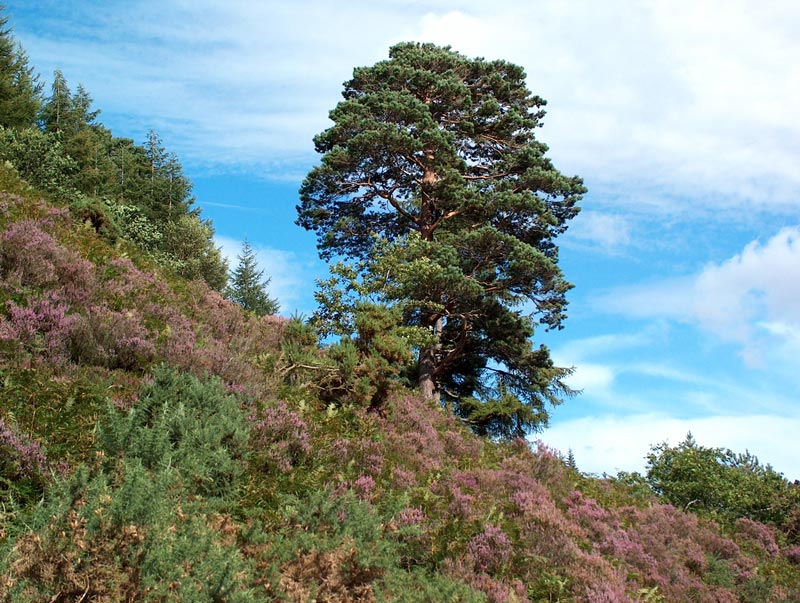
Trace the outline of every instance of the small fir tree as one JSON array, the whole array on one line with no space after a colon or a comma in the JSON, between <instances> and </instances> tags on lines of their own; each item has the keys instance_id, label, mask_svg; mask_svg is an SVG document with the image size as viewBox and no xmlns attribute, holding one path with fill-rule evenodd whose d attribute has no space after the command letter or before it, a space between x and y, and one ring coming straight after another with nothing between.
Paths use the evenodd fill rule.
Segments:
<instances>
[{"instance_id":1,"label":"small fir tree","mask_svg":"<svg viewBox=\"0 0 800 603\"><path fill-rule=\"evenodd\" d=\"M228 288L228 298L241 305L244 309L252 312L260 316L275 314L279 311L279 302L267 294L267 287L272 279L263 277L263 270L259 270L254 249L246 238L242 246L242 251L237 257L239 263L236 268L231 274L231 282Z\"/></svg>"}]
</instances>

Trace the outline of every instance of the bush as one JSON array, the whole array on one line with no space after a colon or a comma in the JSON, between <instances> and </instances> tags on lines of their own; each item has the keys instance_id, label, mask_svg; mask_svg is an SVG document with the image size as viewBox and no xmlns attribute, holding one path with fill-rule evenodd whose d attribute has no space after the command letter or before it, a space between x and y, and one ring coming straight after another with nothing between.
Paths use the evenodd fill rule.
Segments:
<instances>
[{"instance_id":1,"label":"bush","mask_svg":"<svg viewBox=\"0 0 800 603\"><path fill-rule=\"evenodd\" d=\"M43 504L4 545L0 572L8 578L0 583L0 598L7 601L56 600L128 601L243 602L253 599L251 568L239 549L236 535L239 529L230 516L221 512L220 501L230 499L244 470L244 457L248 434L244 416L235 397L228 396L219 380L201 382L195 377L159 368L152 383L143 389L138 404L125 413L111 407L100 431L100 448L95 466L80 465L69 480L57 480ZM20 471L40 471L43 457L30 447L30 454L17 440L5 438L20 458Z\"/></svg>"},{"instance_id":2,"label":"bush","mask_svg":"<svg viewBox=\"0 0 800 603\"><path fill-rule=\"evenodd\" d=\"M683 509L706 513L734 523L739 517L774 525L782 529L791 539L799 536L793 519L800 515L800 488L790 483L768 465L761 465L756 457L748 453L737 454L728 449L703 447L698 445L689 433L686 440L676 447L670 447L665 444L654 447L648 457L647 479L653 490L668 502Z\"/></svg>"},{"instance_id":3,"label":"bush","mask_svg":"<svg viewBox=\"0 0 800 603\"><path fill-rule=\"evenodd\" d=\"M284 498L282 524L286 526L270 544L268 553L272 558L272 574L277 584L271 588L281 600L303 602L314 599L319 601L363 603L382 601L446 603L451 602L476 603L487 600L459 579L450 577L438 572L432 573L421 567L407 566L404 554L404 540L410 528L399 528L390 518L399 515L402 501L392 501L382 512L350 490L338 495L327 490L317 490L306 495L302 500L291 497Z\"/></svg>"},{"instance_id":4,"label":"bush","mask_svg":"<svg viewBox=\"0 0 800 603\"><path fill-rule=\"evenodd\" d=\"M207 496L227 498L233 494L244 471L249 433L244 414L236 397L227 394L224 386L219 379L212 378L205 382L190 374L180 374L163 367L156 370L153 383L145 387L136 405L123 414L111 407L100 434L104 452L109 456L136 459L147 469L157 471L169 467L178 474L184 486L191 493Z\"/></svg>"},{"instance_id":5,"label":"bush","mask_svg":"<svg viewBox=\"0 0 800 603\"><path fill-rule=\"evenodd\" d=\"M223 522L216 515L207 513L200 503L177 498L170 471L151 472L137 462L123 461L106 471L92 471L82 466L69 481L58 484L32 520L32 529L17 538L0 568L6 579L0 583L0 596L5 601L21 603L34 600L71 601L88 600L109 603L120 601L244 602L252 600L249 567L232 541L219 537Z\"/></svg>"},{"instance_id":6,"label":"bush","mask_svg":"<svg viewBox=\"0 0 800 603\"><path fill-rule=\"evenodd\" d=\"M74 177L77 173L78 167L74 160L69 157L62 145L53 135L43 132L37 128L15 129L7 129L0 127L0 159L9 161L23 178L41 190L61 194L73 190Z\"/></svg>"}]
</instances>

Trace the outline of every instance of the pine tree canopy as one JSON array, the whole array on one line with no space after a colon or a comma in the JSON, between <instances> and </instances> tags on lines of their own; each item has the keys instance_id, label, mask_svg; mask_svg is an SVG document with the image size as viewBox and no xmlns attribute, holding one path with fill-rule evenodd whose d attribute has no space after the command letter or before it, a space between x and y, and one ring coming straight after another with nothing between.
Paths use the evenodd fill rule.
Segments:
<instances>
[{"instance_id":1,"label":"pine tree canopy","mask_svg":"<svg viewBox=\"0 0 800 603\"><path fill-rule=\"evenodd\" d=\"M561 328L570 286L558 266L556 239L579 210L577 203L585 191L581 178L562 175L545 155L548 148L534 137L544 115L544 101L527 90L523 68L506 62L471 59L449 49L428 44L405 43L392 47L388 60L355 70L343 93L344 98L329 115L334 125L314 138L322 162L309 173L301 187L298 224L316 233L322 259L341 258L355 268L362 292L403 308L404 324L418 326L431 336L419 346L416 379L423 394L443 401L480 431L505 436L521 435L547 421L546 405L557 403L570 391L561 381L570 371L553 365L547 347L533 347L534 327Z\"/></svg>"}]
</instances>

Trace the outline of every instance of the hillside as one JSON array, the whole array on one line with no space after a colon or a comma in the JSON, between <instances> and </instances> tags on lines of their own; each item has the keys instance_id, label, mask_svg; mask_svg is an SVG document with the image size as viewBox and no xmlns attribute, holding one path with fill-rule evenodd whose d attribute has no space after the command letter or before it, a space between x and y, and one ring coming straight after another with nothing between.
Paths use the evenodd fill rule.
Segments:
<instances>
[{"instance_id":1,"label":"hillside","mask_svg":"<svg viewBox=\"0 0 800 603\"><path fill-rule=\"evenodd\" d=\"M800 601L800 489L749 455L701 448L692 441L652 450L647 475L591 476L581 473L569 456L518 436L543 419L518 399L503 395L483 416L476 380L486 366L460 357L464 407L457 414L428 395L407 375L413 330L398 328L397 308L359 301L352 326L332 302L328 325L248 311L225 296L228 269L213 241L213 225L201 218L180 165L152 131L143 145L115 137L99 123L86 90L71 91L58 72L48 99L7 30L0 33L0 332L0 599L11 602L228 601L579 603L767 603ZM545 351L533 356L512 315L498 312L514 359L533 375L545 374L534 399L565 371L552 367ZM553 324L559 323L563 282L550 261L555 290ZM319 334L353 327L337 341L322 343ZM511 265L526 279L526 261ZM517 390L536 389L518 378ZM496 342L484 338L487 354ZM389 253L381 261L401 262Z\"/></svg>"},{"instance_id":2,"label":"hillside","mask_svg":"<svg viewBox=\"0 0 800 603\"><path fill-rule=\"evenodd\" d=\"M503 443L476 437L457 419L411 392L396 390L378 413L352 396L323 401L326 381L313 378L314 368L301 369L295 359L318 345L304 325L279 318L250 316L199 281L161 274L127 244L111 245L64 206L33 195L4 192L0 217L2 382L1 402L3 599L10 601L437 601L797 601L800 592L798 547L776 528L742 518L720 524L665 504L643 486L584 476L568 466L557 452L519 440Z\"/></svg>"}]
</instances>

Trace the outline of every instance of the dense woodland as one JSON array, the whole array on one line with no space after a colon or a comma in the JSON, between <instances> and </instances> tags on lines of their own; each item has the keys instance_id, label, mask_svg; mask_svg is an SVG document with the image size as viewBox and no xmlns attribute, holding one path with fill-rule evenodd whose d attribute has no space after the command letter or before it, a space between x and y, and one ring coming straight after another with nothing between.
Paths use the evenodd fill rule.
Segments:
<instances>
[{"instance_id":1,"label":"dense woodland","mask_svg":"<svg viewBox=\"0 0 800 603\"><path fill-rule=\"evenodd\" d=\"M544 347L532 347L536 327L560 328L569 285L558 268L556 239L576 211L583 183L557 173L530 132L541 118L543 101L525 91L523 70L506 63L468 59L448 49L406 43L393 48L388 61L355 71L329 129L315 141L323 159L300 188L299 223L319 233L322 256L337 261L330 280L319 285L320 311L309 320L280 318L248 243L232 273L213 244L213 226L200 216L179 161L151 131L142 144L114 136L101 122L88 92L56 72L46 89L4 18L0 35L0 599L12 602L220 601L677 603L792 602L800 600L800 489L750 454L702 447L692 439L651 449L645 474L585 475L572 457L523 438L546 424L548 406L570 395Z\"/></svg>"}]
</instances>

